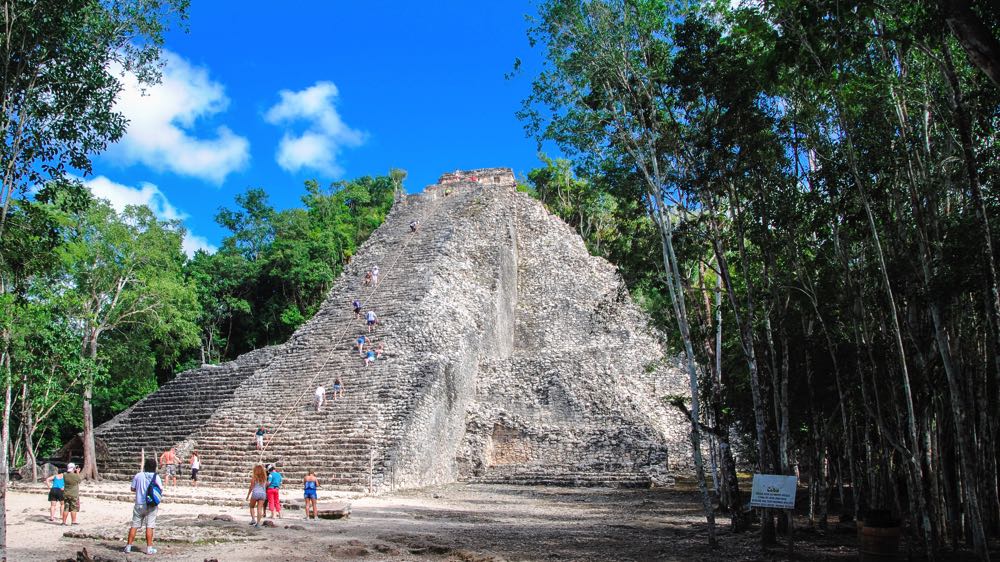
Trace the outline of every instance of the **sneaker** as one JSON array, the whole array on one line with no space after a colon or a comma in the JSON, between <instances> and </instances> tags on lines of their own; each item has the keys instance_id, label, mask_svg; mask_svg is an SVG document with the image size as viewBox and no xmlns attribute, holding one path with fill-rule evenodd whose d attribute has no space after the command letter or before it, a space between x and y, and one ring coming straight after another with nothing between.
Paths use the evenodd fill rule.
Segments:
<instances>
[{"instance_id":1,"label":"sneaker","mask_svg":"<svg viewBox=\"0 0 1000 562\"><path fill-rule=\"evenodd\" d=\"M147 547L146 552L147 555L151 555L156 553L158 551L153 547Z\"/></svg>"},{"instance_id":2,"label":"sneaker","mask_svg":"<svg viewBox=\"0 0 1000 562\"><path fill-rule=\"evenodd\" d=\"M249 523L250 526L256 526L256 522L255 520L251 520Z\"/></svg>"},{"instance_id":3,"label":"sneaker","mask_svg":"<svg viewBox=\"0 0 1000 562\"><path fill-rule=\"evenodd\" d=\"M132 551L132 546L133 545L129 544L125 546L123 552L127 553L131 553Z\"/></svg>"}]
</instances>

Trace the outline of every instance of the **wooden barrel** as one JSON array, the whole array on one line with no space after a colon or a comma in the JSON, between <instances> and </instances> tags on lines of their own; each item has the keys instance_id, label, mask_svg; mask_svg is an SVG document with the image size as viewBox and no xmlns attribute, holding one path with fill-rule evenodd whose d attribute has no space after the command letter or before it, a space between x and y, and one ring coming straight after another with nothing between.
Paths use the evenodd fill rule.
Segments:
<instances>
[{"instance_id":1,"label":"wooden barrel","mask_svg":"<svg viewBox=\"0 0 1000 562\"><path fill-rule=\"evenodd\" d=\"M901 527L873 527L865 526L861 528L860 545L860 558L861 562L896 560L898 555L898 550L901 533Z\"/></svg>"}]
</instances>

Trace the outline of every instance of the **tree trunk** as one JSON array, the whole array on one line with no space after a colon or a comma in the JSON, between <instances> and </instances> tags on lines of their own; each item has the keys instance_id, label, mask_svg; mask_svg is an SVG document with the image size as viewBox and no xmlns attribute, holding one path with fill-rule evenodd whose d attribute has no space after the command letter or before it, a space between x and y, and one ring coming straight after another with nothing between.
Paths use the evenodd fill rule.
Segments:
<instances>
[{"instance_id":1,"label":"tree trunk","mask_svg":"<svg viewBox=\"0 0 1000 562\"><path fill-rule=\"evenodd\" d=\"M767 418L757 360L752 331L752 324L755 314L752 293L747 297L747 315L744 319L740 312L739 301L735 291L721 239L721 230L716 219L709 221L712 229L712 244L719 272L733 311L740 339L741 345L750 375L750 382L755 424L755 431L759 470L764 474L773 469L772 457L767 446ZM761 520L761 543L765 548L775 543L773 520L770 510L762 509ZM707 202L710 214L716 213L714 201L710 195ZM742 227L736 235L742 236Z\"/></svg>"},{"instance_id":2,"label":"tree trunk","mask_svg":"<svg viewBox=\"0 0 1000 562\"><path fill-rule=\"evenodd\" d=\"M0 432L0 562L6 562L8 552L6 510L6 503L9 473L10 425L10 419L12 404L11 365L10 367L9 341L5 337L4 342L5 348L0 359L0 367L4 381L4 387L5 391L4 398L2 428Z\"/></svg>"},{"instance_id":3,"label":"tree trunk","mask_svg":"<svg viewBox=\"0 0 1000 562\"><path fill-rule=\"evenodd\" d=\"M714 509L707 488L703 457L701 448L700 411L700 396L698 386L698 375L688 321L680 270L674 250L672 241L673 227L671 219L663 209L664 203L655 192L650 196L653 201L654 219L657 224L660 235L666 279L675 315L684 345L692 402L690 415L692 427L690 436L697 479L708 526L710 547L717 544L715 529Z\"/></svg>"},{"instance_id":4,"label":"tree trunk","mask_svg":"<svg viewBox=\"0 0 1000 562\"><path fill-rule=\"evenodd\" d=\"M968 0L938 0L944 12L945 20L974 65L979 69L1000 89L1000 43L992 34L990 30L972 9L972 2Z\"/></svg>"},{"instance_id":5,"label":"tree trunk","mask_svg":"<svg viewBox=\"0 0 1000 562\"><path fill-rule=\"evenodd\" d=\"M26 371L22 376L21 403L21 422L22 430L25 446L25 455L26 461L32 472L32 481L36 482L38 478L36 461L33 441L34 425L34 419L33 410L30 398L28 377Z\"/></svg>"},{"instance_id":6,"label":"tree trunk","mask_svg":"<svg viewBox=\"0 0 1000 562\"><path fill-rule=\"evenodd\" d=\"M962 91L947 44L942 44L943 60L942 71L948 83L951 94L950 99L961 146L966 176L976 218L979 223L982 243L983 265L987 283L987 300L989 308L989 320L986 325L992 333L994 366L993 383L1000 390L1000 283L998 279L996 255L994 249L988 211L986 207L979 178L979 168L972 138L972 126ZM996 45L995 56L995 69L1000 73L1000 45ZM994 502L993 511L1000 507L999 502ZM968 3L951 0L952 5ZM990 428L984 427L985 432L991 433ZM995 515L989 518L1000 521ZM949 18L949 25L956 29ZM966 4L963 9L969 10Z\"/></svg>"},{"instance_id":7,"label":"tree trunk","mask_svg":"<svg viewBox=\"0 0 1000 562\"><path fill-rule=\"evenodd\" d=\"M714 291L715 333L715 348L713 354L713 372L715 379L712 389L715 426L718 431L717 439L718 441L722 491L721 496L730 512L731 527L734 532L741 532L746 529L749 522L746 512L744 513L735 462L731 445L731 426L729 417L724 410L724 394L727 378L722 371L722 345L723 341L722 312L722 277L717 275Z\"/></svg>"},{"instance_id":8,"label":"tree trunk","mask_svg":"<svg viewBox=\"0 0 1000 562\"><path fill-rule=\"evenodd\" d=\"M83 478L92 479L99 479L99 474L96 459L96 451L94 431L94 422L92 410L93 384L93 377L87 377L84 385L83 402L83 440L84 456L81 474ZM99 330L92 329L87 340L87 351L91 360L96 366Z\"/></svg>"}]
</instances>

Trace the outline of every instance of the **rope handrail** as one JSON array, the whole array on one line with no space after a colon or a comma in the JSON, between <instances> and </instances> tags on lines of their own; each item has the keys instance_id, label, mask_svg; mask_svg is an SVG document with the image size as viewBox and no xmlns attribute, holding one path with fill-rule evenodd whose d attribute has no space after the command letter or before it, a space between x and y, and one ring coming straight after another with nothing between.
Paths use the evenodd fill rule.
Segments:
<instances>
[{"instance_id":1,"label":"rope handrail","mask_svg":"<svg viewBox=\"0 0 1000 562\"><path fill-rule=\"evenodd\" d=\"M307 385L287 410L278 424L259 450L257 464L262 464L265 453L270 445L292 413L297 410L304 397L308 394L316 380L322 376L325 369L339 350L334 346L328 354L314 376L309 380ZM363 304L371 303L374 297L380 288L390 283L389 272L393 271L400 257L408 247L410 243L420 231L419 226L417 231L409 233L404 242L396 253L390 265L384 271L384 281L373 285ZM418 225L435 211L443 198L438 196L436 192L430 192L433 196L429 208L426 204L418 220ZM353 323L348 319L346 326L334 341L339 341L346 337Z\"/></svg>"}]
</instances>

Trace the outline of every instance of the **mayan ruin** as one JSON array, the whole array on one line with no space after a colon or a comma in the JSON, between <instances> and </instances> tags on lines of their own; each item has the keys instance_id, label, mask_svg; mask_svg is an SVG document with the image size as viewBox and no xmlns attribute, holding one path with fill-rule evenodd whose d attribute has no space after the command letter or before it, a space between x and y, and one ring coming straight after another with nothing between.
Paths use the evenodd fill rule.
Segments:
<instances>
[{"instance_id":1,"label":"mayan ruin","mask_svg":"<svg viewBox=\"0 0 1000 562\"><path fill-rule=\"evenodd\" d=\"M0 562L128 562L152 556L178 562L703 562L998 561L1000 554L1000 5L997 0L506 0L502 2L192 2L188 0L0 0Z\"/></svg>"},{"instance_id":2,"label":"mayan ruin","mask_svg":"<svg viewBox=\"0 0 1000 562\"><path fill-rule=\"evenodd\" d=\"M257 350L231 362L186 372L97 429L100 471L107 478L130 478L138 455L176 448L181 457L197 448L205 466L200 476L207 483L238 485L257 461L281 466L288 478L301 479L312 468L323 481L350 490L390 491L458 481L587 484L644 487L690 471L690 448L684 416L657 401L657 397L686 391L686 376L667 355L645 316L632 302L613 265L589 255L579 235L530 197L516 192L513 171L504 167L444 174L437 184L396 204L383 225L366 242L337 281L319 312L284 344ZM377 332L386 346L385 359L365 368L352 344L365 323L355 318L348 304L357 297L381 318ZM311 396L317 385L331 387L336 376L343 379L347 394L317 414ZM379 264L382 274L377 287L363 287L364 272ZM263 453L255 449L252 436L260 423L269 431ZM420 222L419 231L411 234L408 223Z\"/></svg>"}]
</instances>

